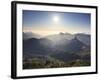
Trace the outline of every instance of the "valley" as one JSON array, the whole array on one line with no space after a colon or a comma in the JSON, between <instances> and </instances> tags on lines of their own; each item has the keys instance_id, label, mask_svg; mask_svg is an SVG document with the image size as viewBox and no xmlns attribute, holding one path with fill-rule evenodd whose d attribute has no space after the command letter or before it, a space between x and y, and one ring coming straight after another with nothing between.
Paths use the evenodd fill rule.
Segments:
<instances>
[{"instance_id":1,"label":"valley","mask_svg":"<svg viewBox=\"0 0 100 80\"><path fill-rule=\"evenodd\" d=\"M37 69L42 68L51 68L68 67L77 67L90 66L91 64L91 56L90 43L91 43L90 39L90 35L88 34L78 33L78 34L62 33L57 34L53 35L46 36L44 37L39 36L41 35L36 35L35 33L34 37L32 34L30 35L26 33L23 33L23 38L24 36L23 43L23 69L32 69L39 68Z\"/></svg>"}]
</instances>

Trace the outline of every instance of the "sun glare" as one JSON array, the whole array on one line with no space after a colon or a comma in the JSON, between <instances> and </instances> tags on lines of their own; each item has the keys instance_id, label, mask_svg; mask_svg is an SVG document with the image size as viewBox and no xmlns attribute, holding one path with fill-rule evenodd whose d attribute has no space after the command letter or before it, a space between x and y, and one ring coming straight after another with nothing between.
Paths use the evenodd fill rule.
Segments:
<instances>
[{"instance_id":1,"label":"sun glare","mask_svg":"<svg viewBox=\"0 0 100 80\"><path fill-rule=\"evenodd\" d=\"M59 17L57 16L53 16L53 20L54 22L58 22L59 21Z\"/></svg>"}]
</instances>

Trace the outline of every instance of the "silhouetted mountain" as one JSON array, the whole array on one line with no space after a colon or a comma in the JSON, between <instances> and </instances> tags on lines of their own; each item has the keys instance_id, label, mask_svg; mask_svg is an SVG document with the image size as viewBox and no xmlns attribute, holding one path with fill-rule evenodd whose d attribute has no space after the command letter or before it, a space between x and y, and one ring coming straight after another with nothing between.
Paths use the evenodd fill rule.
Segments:
<instances>
[{"instance_id":1,"label":"silhouetted mountain","mask_svg":"<svg viewBox=\"0 0 100 80\"><path fill-rule=\"evenodd\" d=\"M74 37L75 36L69 33L64 33L60 32L59 34L50 35L45 37L45 38L55 41L53 40L60 41L61 41L65 39L66 41L66 39L69 40L73 39Z\"/></svg>"},{"instance_id":2,"label":"silhouetted mountain","mask_svg":"<svg viewBox=\"0 0 100 80\"><path fill-rule=\"evenodd\" d=\"M82 34L75 34L75 35L77 38L79 40L85 44L89 46L90 46L91 42L91 38L89 34L84 34L80 33Z\"/></svg>"},{"instance_id":3,"label":"silhouetted mountain","mask_svg":"<svg viewBox=\"0 0 100 80\"><path fill-rule=\"evenodd\" d=\"M30 32L23 32L23 39L26 40L24 39L36 38L38 39L42 37L38 34Z\"/></svg>"},{"instance_id":4,"label":"silhouetted mountain","mask_svg":"<svg viewBox=\"0 0 100 80\"><path fill-rule=\"evenodd\" d=\"M61 33L59 34L58 34L47 36L43 38L40 38L40 39L33 37L35 38L24 39L23 42L23 54L29 56L33 57L36 56L51 56L55 58L56 59L62 60L63 61L67 61L79 59L85 60L86 59L90 59L90 46L87 45L90 45L90 35L82 34L77 34L73 35L68 33Z\"/></svg>"}]
</instances>

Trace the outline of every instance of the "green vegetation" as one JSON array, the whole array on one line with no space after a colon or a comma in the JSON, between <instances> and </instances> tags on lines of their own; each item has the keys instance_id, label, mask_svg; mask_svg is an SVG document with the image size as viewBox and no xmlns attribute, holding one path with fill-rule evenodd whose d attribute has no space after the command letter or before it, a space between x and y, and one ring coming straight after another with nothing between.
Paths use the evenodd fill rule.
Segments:
<instances>
[{"instance_id":1,"label":"green vegetation","mask_svg":"<svg viewBox=\"0 0 100 80\"><path fill-rule=\"evenodd\" d=\"M77 60L75 61L71 61L67 63L69 67L74 67L77 66L75 67L80 66L90 66L90 62L88 61Z\"/></svg>"},{"instance_id":2,"label":"green vegetation","mask_svg":"<svg viewBox=\"0 0 100 80\"><path fill-rule=\"evenodd\" d=\"M49 57L44 58L40 58L36 57L38 58L33 58L25 60L24 58L23 65L23 69L30 69L43 68L53 68L66 67L75 67L86 66L90 66L90 61L83 61L78 59L76 60L66 62L62 61Z\"/></svg>"}]
</instances>

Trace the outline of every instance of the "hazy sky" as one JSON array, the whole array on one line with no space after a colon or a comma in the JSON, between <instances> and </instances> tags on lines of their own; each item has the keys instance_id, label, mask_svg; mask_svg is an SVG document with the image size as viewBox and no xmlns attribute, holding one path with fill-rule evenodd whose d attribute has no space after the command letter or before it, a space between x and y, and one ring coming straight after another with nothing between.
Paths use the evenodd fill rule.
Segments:
<instances>
[{"instance_id":1,"label":"hazy sky","mask_svg":"<svg viewBox=\"0 0 100 80\"><path fill-rule=\"evenodd\" d=\"M71 34L76 33L86 33L90 34L90 28L91 24L90 26L91 22L90 24L91 20L90 22L91 18L91 15L87 13L77 13L63 12L59 12L43 11L23 10L23 32L31 32L43 35L45 36L46 35L57 34L61 32L64 32L73 33Z\"/></svg>"}]
</instances>

